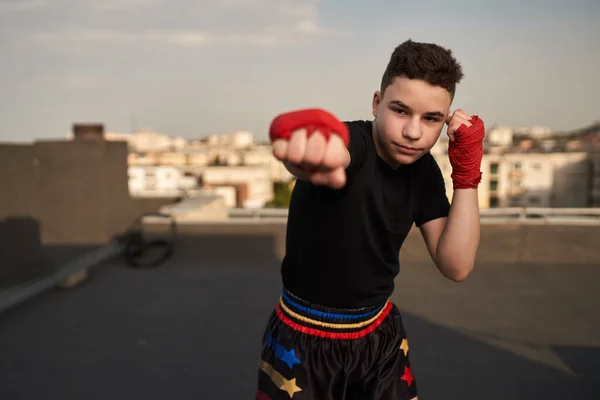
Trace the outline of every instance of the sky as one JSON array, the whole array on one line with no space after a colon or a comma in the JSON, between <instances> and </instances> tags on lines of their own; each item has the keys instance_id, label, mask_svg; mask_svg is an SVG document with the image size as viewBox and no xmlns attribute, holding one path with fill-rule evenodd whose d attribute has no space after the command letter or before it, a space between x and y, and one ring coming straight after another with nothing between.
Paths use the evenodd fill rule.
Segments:
<instances>
[{"instance_id":1,"label":"sky","mask_svg":"<svg viewBox=\"0 0 600 400\"><path fill-rule=\"evenodd\" d=\"M408 39L435 43L451 49L466 73L452 106L480 116L488 128L494 125L521 126L545 126L555 131L575 129L600 121L600 0L553 1L489 0L419 1L379 0L231 0L0 0L0 141L18 142L65 137L75 122L101 122L109 132L130 132L134 129L146 129L191 139L241 130L251 131L257 141L266 139L270 121L281 112L304 107L323 107L344 120L371 118L371 101L394 47Z\"/></svg>"}]
</instances>

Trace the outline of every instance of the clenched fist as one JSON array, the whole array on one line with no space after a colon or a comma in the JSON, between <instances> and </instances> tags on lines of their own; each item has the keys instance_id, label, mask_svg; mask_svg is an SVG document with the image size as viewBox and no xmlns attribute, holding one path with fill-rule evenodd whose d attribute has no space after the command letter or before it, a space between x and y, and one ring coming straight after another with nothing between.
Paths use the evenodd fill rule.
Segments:
<instances>
[{"instance_id":1,"label":"clenched fist","mask_svg":"<svg viewBox=\"0 0 600 400\"><path fill-rule=\"evenodd\" d=\"M477 116L470 115L463 110L459 109L452 116L448 116L446 122L448 125L448 135L450 138L448 149L448 154L452 168L452 172L451 176L454 189L476 189L481 181L481 173L480 169L483 153L483 142L485 134L485 127L483 121Z\"/></svg>"},{"instance_id":2,"label":"clenched fist","mask_svg":"<svg viewBox=\"0 0 600 400\"><path fill-rule=\"evenodd\" d=\"M326 111L318 109L307 109L281 114L273 120L270 130L270 138L273 144L273 155L285 164L290 173L300 178L305 179L316 185L323 185L335 188L342 188L346 182L345 170L348 165L350 158L347 147L349 140L348 130L345 124Z\"/></svg>"},{"instance_id":3,"label":"clenched fist","mask_svg":"<svg viewBox=\"0 0 600 400\"><path fill-rule=\"evenodd\" d=\"M447 134L451 142L455 140L455 135L459 128L463 125L468 128L472 125L471 120L472 116L463 110L458 108L452 115L448 115L446 119L446 124L448 125Z\"/></svg>"}]
</instances>

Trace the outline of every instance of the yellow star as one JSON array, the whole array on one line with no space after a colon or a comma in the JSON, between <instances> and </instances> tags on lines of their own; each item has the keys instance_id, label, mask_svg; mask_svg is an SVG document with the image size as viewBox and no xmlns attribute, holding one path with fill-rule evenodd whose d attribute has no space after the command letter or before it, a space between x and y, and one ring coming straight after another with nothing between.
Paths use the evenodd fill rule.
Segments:
<instances>
[{"instance_id":1,"label":"yellow star","mask_svg":"<svg viewBox=\"0 0 600 400\"><path fill-rule=\"evenodd\" d=\"M303 390L296 385L296 378L288 380L278 372L274 368L273 366L266 362L260 360L260 369L264 372L269 375L274 384L280 389L287 392L291 399L295 393Z\"/></svg>"},{"instance_id":2,"label":"yellow star","mask_svg":"<svg viewBox=\"0 0 600 400\"><path fill-rule=\"evenodd\" d=\"M297 386L296 385L296 378L291 379L293 380L289 380L283 379L283 382L279 388L280 389L287 392L290 397L291 399L295 393L303 390Z\"/></svg>"},{"instance_id":3,"label":"yellow star","mask_svg":"<svg viewBox=\"0 0 600 400\"><path fill-rule=\"evenodd\" d=\"M403 338L401 343L400 348L404 353L405 357L406 356L409 350L409 347L407 339Z\"/></svg>"}]
</instances>

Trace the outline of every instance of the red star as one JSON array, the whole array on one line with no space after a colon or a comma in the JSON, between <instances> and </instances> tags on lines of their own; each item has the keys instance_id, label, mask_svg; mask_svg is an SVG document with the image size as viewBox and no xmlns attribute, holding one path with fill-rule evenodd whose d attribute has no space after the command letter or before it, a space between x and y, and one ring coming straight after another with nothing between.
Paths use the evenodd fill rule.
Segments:
<instances>
[{"instance_id":1,"label":"red star","mask_svg":"<svg viewBox=\"0 0 600 400\"><path fill-rule=\"evenodd\" d=\"M409 387L414 380L414 378L410 368L409 368L405 366L404 369L404 374L401 378L401 379L406 381Z\"/></svg>"},{"instance_id":2,"label":"red star","mask_svg":"<svg viewBox=\"0 0 600 400\"><path fill-rule=\"evenodd\" d=\"M260 390L257 390L256 399L257 400L271 400L271 398Z\"/></svg>"}]
</instances>

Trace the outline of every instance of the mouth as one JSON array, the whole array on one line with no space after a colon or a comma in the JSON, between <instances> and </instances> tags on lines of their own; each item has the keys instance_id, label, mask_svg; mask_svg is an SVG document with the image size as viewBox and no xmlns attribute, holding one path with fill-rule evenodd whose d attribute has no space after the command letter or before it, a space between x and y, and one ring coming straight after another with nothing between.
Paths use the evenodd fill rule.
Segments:
<instances>
[{"instance_id":1,"label":"mouth","mask_svg":"<svg viewBox=\"0 0 600 400\"><path fill-rule=\"evenodd\" d=\"M402 145L395 142L392 142L392 143L399 151L399 152L412 155L415 154L417 154L420 150L417 148L416 148L409 146Z\"/></svg>"}]
</instances>

